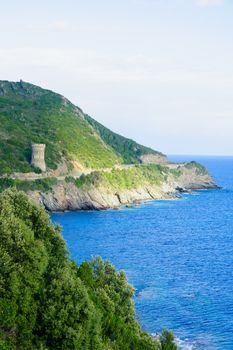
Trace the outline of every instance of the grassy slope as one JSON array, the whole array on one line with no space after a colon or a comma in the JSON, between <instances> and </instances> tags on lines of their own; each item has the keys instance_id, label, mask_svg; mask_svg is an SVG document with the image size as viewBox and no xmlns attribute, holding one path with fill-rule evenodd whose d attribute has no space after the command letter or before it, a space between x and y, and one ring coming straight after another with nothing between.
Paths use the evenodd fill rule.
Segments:
<instances>
[{"instance_id":1,"label":"grassy slope","mask_svg":"<svg viewBox=\"0 0 233 350\"><path fill-rule=\"evenodd\" d=\"M137 165L131 168L119 170L114 169L108 172L100 171L94 171L87 175L83 175L78 179L68 176L64 179L67 183L71 182L76 184L77 187L86 190L90 189L92 187L118 190L131 189L135 189L141 186L152 185L159 185L166 180L167 175L171 174L175 176L180 176L180 172L176 170L170 169L168 167L159 165ZM5 189L14 187L22 191L26 192L38 190L46 193L51 191L53 187L60 181L53 177L44 178L35 180L25 180L5 178L0 178L0 192L4 191Z\"/></svg>"},{"instance_id":2,"label":"grassy slope","mask_svg":"<svg viewBox=\"0 0 233 350\"><path fill-rule=\"evenodd\" d=\"M0 173L9 173L13 171L18 171L27 172L31 170L29 163L31 154L31 143L46 143L46 162L49 168L55 169L62 157L68 160L76 160L87 167L108 167L121 162L120 158L111 148L107 146L83 117L82 113L74 106L69 102L59 95L24 82L16 83L0 82L0 123L1 127L0 132Z\"/></svg>"},{"instance_id":3,"label":"grassy slope","mask_svg":"<svg viewBox=\"0 0 233 350\"><path fill-rule=\"evenodd\" d=\"M71 178L67 178L66 181L68 182L70 181L75 183L77 187L85 189L92 187L103 187L116 190L123 190L127 189L129 190L138 188L142 186L151 185L159 185L166 180L167 176L171 174L174 176L180 176L181 174L179 171L170 169L168 167L159 165L138 165L129 169L117 170L113 170L110 172L105 172L95 171L88 175L82 175L79 179L75 180Z\"/></svg>"},{"instance_id":4,"label":"grassy slope","mask_svg":"<svg viewBox=\"0 0 233 350\"><path fill-rule=\"evenodd\" d=\"M74 183L77 187L87 191L93 188L101 188L101 190L108 190L112 191L121 190L129 190L136 189L140 187L145 187L149 185L155 185L159 186L163 183L166 182L169 175L175 178L179 178L183 173L185 168L195 170L196 176L200 176L208 175L207 169L199 163L193 161L185 164L184 167L179 167L176 169L172 169L165 165L141 165L139 164L126 169L113 169L110 171L96 170L87 175L81 175L81 177L76 179L71 176L66 176L65 181L68 183ZM54 177L48 177L35 180L26 180L6 178L0 178L0 192L4 191L5 189L14 187L24 192L35 191L39 191L47 193L53 190L53 187L64 180L59 180Z\"/></svg>"},{"instance_id":5,"label":"grassy slope","mask_svg":"<svg viewBox=\"0 0 233 350\"><path fill-rule=\"evenodd\" d=\"M76 160L84 166L92 168L99 168L110 167L118 163L134 163L139 161L140 155L148 153L158 153L133 141L116 134L95 121L91 118L84 115L81 110L74 106L70 102L60 95L25 82L16 82L0 81L0 174L16 172L28 172L32 170L30 165L31 149L31 143L46 143L46 160L47 166L51 169L56 169L62 158L66 160Z\"/></svg>"}]
</instances>

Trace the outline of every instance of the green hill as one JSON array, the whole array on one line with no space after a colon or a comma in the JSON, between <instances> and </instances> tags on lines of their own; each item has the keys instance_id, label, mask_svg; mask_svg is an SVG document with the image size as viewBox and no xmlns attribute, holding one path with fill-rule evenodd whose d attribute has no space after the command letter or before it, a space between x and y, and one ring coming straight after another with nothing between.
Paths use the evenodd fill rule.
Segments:
<instances>
[{"instance_id":1,"label":"green hill","mask_svg":"<svg viewBox=\"0 0 233 350\"><path fill-rule=\"evenodd\" d=\"M113 132L89 116L85 115L86 120L88 121L99 134L106 144L112 147L116 152L118 154L122 157L123 161L127 164L132 163L136 163L140 162L140 156L147 154L153 154L157 155L164 156L161 152L156 151L152 149L139 144L136 142Z\"/></svg>"},{"instance_id":2,"label":"green hill","mask_svg":"<svg viewBox=\"0 0 233 350\"><path fill-rule=\"evenodd\" d=\"M158 153L135 142L114 133L83 113L82 110L75 106L61 95L21 81L17 82L0 81L0 174L16 172L27 172L35 170L30 166L31 150L31 143L42 143L46 144L46 164L49 169L56 169L60 163L64 162L71 168L73 160L85 168L104 168L123 163L139 163L141 154Z\"/></svg>"}]
</instances>

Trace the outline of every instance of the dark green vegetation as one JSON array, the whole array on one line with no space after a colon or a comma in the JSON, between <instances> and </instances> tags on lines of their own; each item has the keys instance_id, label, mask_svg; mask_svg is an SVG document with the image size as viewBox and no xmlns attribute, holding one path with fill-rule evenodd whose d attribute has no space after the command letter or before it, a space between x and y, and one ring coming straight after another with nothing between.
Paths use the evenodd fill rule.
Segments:
<instances>
[{"instance_id":1,"label":"dark green vegetation","mask_svg":"<svg viewBox=\"0 0 233 350\"><path fill-rule=\"evenodd\" d=\"M137 165L124 169L115 169L107 171L94 171L87 175L81 175L81 178L76 179L71 176L67 176L65 179L65 183L74 183L78 188L82 188L87 190L91 187L102 187L111 189L122 190L127 189L129 190L148 185L159 185L166 180L168 174L176 176L180 176L181 172L161 165ZM54 177L45 178L34 180L25 180L6 178L0 178L0 192L6 189L15 187L17 189L25 192L32 191L40 191L46 193L50 192L53 186L57 184L58 180Z\"/></svg>"},{"instance_id":2,"label":"dark green vegetation","mask_svg":"<svg viewBox=\"0 0 233 350\"><path fill-rule=\"evenodd\" d=\"M85 262L79 266L69 260L66 245L61 237L59 227L53 226L44 210L32 204L24 193L13 190L8 190L0 194L0 349L5 350L60 350L142 350L175 349L172 336L163 334L161 338L161 344L153 340L147 333L143 332L135 318L134 306L132 301L133 289L127 282L125 274L117 271L109 262L105 262L96 257L91 263Z\"/></svg>"},{"instance_id":3,"label":"dark green vegetation","mask_svg":"<svg viewBox=\"0 0 233 350\"><path fill-rule=\"evenodd\" d=\"M47 193L47 192L51 191L52 187L53 186L57 184L57 179L53 177L49 177L40 179L32 180L24 180L5 178L0 178L0 192L8 188L12 188L13 187L17 189L25 192L38 190L39 191Z\"/></svg>"},{"instance_id":4,"label":"dark green vegetation","mask_svg":"<svg viewBox=\"0 0 233 350\"><path fill-rule=\"evenodd\" d=\"M177 347L174 340L175 340L173 333L167 330L164 330L160 338L161 348L161 350L177 350Z\"/></svg>"},{"instance_id":5,"label":"dark green vegetation","mask_svg":"<svg viewBox=\"0 0 233 350\"><path fill-rule=\"evenodd\" d=\"M14 171L18 171L27 172L32 170L29 165L31 153L31 143L46 143L46 163L49 168L55 169L62 159L68 160L76 160L88 167L98 167L111 166L116 163L121 161L108 146L107 147L84 118L82 112L68 101L61 96L52 92L24 82L15 83L5 82L0 82L0 122L1 126L0 153L0 173L10 173Z\"/></svg>"},{"instance_id":6,"label":"dark green vegetation","mask_svg":"<svg viewBox=\"0 0 233 350\"><path fill-rule=\"evenodd\" d=\"M52 169L56 169L59 163L63 160L71 167L70 161L76 161L84 167L97 168L111 167L116 164L124 162L139 162L139 156L145 153L157 153L137 143L115 134L102 126L89 117L85 117L82 111L60 95L25 82L16 82L0 81L0 174L9 174L13 172L27 172L37 170L30 166L31 148L32 143L46 143L46 151L45 155L48 168Z\"/></svg>"},{"instance_id":7,"label":"dark green vegetation","mask_svg":"<svg viewBox=\"0 0 233 350\"><path fill-rule=\"evenodd\" d=\"M191 162L185 164L185 167L189 169L197 169L195 170L197 174L198 175L207 175L208 173L207 169L202 165L199 163L195 161L191 161Z\"/></svg>"},{"instance_id":8,"label":"dark green vegetation","mask_svg":"<svg viewBox=\"0 0 233 350\"><path fill-rule=\"evenodd\" d=\"M92 185L95 187L101 187L112 188L121 190L122 189L134 189L147 184L154 185L160 185L166 176L170 171L169 167L158 165L136 165L138 166L131 167L127 169L118 170L114 170L107 172L101 171L95 171L88 175L83 175L75 181L77 187L87 188Z\"/></svg>"},{"instance_id":9,"label":"dark green vegetation","mask_svg":"<svg viewBox=\"0 0 233 350\"><path fill-rule=\"evenodd\" d=\"M126 164L134 163L138 163L140 160L140 156L147 154L155 154L166 157L163 154L152 149L139 144L132 140L124 137L120 135L113 132L95 120L89 116L85 115L86 120L88 121L99 134L106 144L112 147L116 152L116 153L120 155Z\"/></svg>"}]
</instances>

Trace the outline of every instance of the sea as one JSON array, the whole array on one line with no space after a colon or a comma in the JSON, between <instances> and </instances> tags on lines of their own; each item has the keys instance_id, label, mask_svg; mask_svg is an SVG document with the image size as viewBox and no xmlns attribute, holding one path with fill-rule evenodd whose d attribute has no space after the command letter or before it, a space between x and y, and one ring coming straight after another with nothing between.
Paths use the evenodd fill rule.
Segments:
<instances>
[{"instance_id":1,"label":"sea","mask_svg":"<svg viewBox=\"0 0 233 350\"><path fill-rule=\"evenodd\" d=\"M179 162L195 160L206 166L210 173L222 188L218 190L204 190L196 191L191 194L184 194L181 199L150 201L128 208L123 207L118 210L70 212L51 214L52 221L61 225L64 238L67 242L71 257L79 264L85 260L89 260L94 256L100 256L104 259L110 260L117 268L126 272L129 282L135 287L135 297L136 315L144 330L153 333L160 333L164 328L174 330L180 349L191 350L233 350L233 157L175 156L170 156L170 160Z\"/></svg>"}]
</instances>

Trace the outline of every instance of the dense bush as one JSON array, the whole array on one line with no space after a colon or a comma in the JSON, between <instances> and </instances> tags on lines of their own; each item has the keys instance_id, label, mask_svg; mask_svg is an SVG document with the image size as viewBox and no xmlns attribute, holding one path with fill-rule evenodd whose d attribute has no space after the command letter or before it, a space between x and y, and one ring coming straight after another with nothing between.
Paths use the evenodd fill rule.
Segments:
<instances>
[{"instance_id":1,"label":"dense bush","mask_svg":"<svg viewBox=\"0 0 233 350\"><path fill-rule=\"evenodd\" d=\"M175 339L173 333L167 330L164 330L161 335L160 337L161 349L162 350L177 350L177 345L175 343Z\"/></svg>"},{"instance_id":2,"label":"dense bush","mask_svg":"<svg viewBox=\"0 0 233 350\"><path fill-rule=\"evenodd\" d=\"M152 185L160 185L161 183L169 173L176 176L180 176L180 172L161 165L154 165L136 165L130 168L124 169L114 169L111 171L95 171L87 175L83 175L75 181L77 187L88 187L92 185L96 187L100 186L109 187L119 190L122 189L132 189L137 188L141 186Z\"/></svg>"},{"instance_id":3,"label":"dense bush","mask_svg":"<svg viewBox=\"0 0 233 350\"><path fill-rule=\"evenodd\" d=\"M71 176L65 176L65 183L73 183L79 188L83 188L87 190L91 186L108 188L116 190L133 189L143 186L152 185L160 185L166 178L168 174L175 176L180 176L181 172L175 169L169 169L168 167L160 165L149 165L137 165L124 169L113 169L110 171L94 171L87 175L82 175L77 179ZM59 182L55 177L49 177L33 180L25 180L6 178L0 178L0 192L10 187L14 187L25 192L32 191L39 191L47 193L53 189L51 188Z\"/></svg>"},{"instance_id":4,"label":"dense bush","mask_svg":"<svg viewBox=\"0 0 233 350\"><path fill-rule=\"evenodd\" d=\"M197 175L207 175L208 173L207 169L201 164L195 161L191 161L191 162L185 164L185 167L188 169L195 169Z\"/></svg>"},{"instance_id":5,"label":"dense bush","mask_svg":"<svg viewBox=\"0 0 233 350\"><path fill-rule=\"evenodd\" d=\"M7 190L0 195L0 252L1 256L0 265L0 348L4 350L91 350L146 350L169 349L163 347L141 330L139 324L135 319L134 306L132 301L133 289L127 282L125 274L117 271L109 262L105 262L96 257L91 263L85 262L79 267L69 260L66 246L61 236L59 227L53 226L44 210L32 204L24 193L13 190Z\"/></svg>"},{"instance_id":6,"label":"dense bush","mask_svg":"<svg viewBox=\"0 0 233 350\"><path fill-rule=\"evenodd\" d=\"M85 115L86 120L89 122L100 135L104 142L113 148L123 159L126 164L136 163L140 163L140 156L147 154L156 154L163 155L163 154L148 147L143 146L132 140L124 137L120 135L113 132L95 120L89 116Z\"/></svg>"},{"instance_id":7,"label":"dense bush","mask_svg":"<svg viewBox=\"0 0 233 350\"><path fill-rule=\"evenodd\" d=\"M33 180L25 180L6 178L0 178L0 192L8 188L12 188L14 187L17 189L25 192L38 190L46 193L50 191L51 191L52 187L53 186L57 184L57 179L53 177L48 177L46 178L39 179Z\"/></svg>"}]
</instances>

